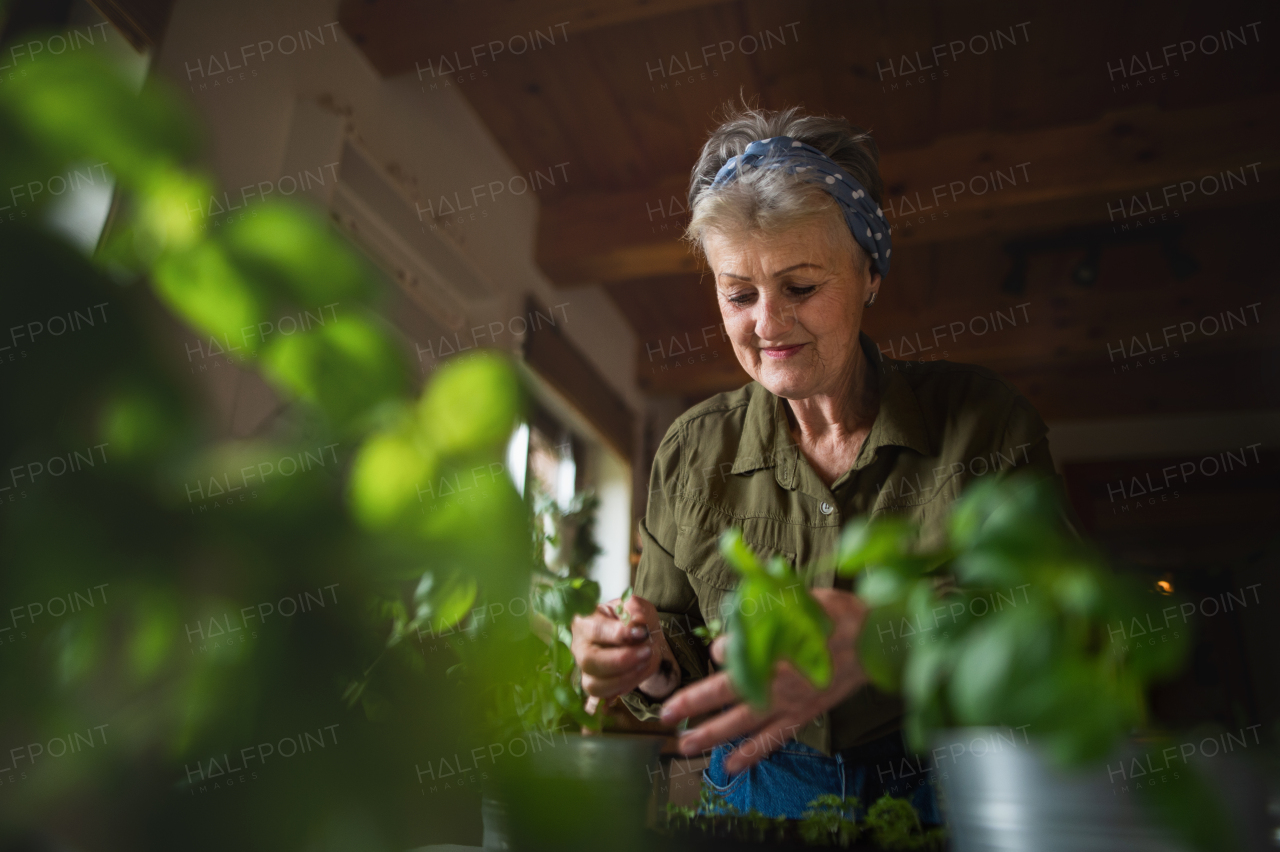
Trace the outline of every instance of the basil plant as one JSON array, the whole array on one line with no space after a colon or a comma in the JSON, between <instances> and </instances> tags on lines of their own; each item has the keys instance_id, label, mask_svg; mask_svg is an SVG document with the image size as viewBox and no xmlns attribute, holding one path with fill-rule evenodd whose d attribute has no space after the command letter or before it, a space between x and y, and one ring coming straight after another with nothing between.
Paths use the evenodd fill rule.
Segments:
<instances>
[{"instance_id":1,"label":"basil plant","mask_svg":"<svg viewBox=\"0 0 1280 852\"><path fill-rule=\"evenodd\" d=\"M951 727L995 725L1026 729L1062 765L1106 756L1119 738L1146 720L1145 687L1178 669L1186 653L1186 633L1161 643L1117 645L1114 626L1151 612L1150 598L1131 579L1113 572L1099 553L1076 535L1067 521L1055 483L1014 476L975 483L953 506L940 543L921 548L918 528L898 518L857 519L845 526L836 550L816 565L795 570L778 556L763 565L734 529L722 536L724 558L743 576L729 611L727 668L738 692L758 707L766 704L776 664L786 659L821 689L830 682L829 618L807 592L796 607L767 607L766 598L822 569L853 579L854 591L871 607L858 641L859 658L874 685L904 695L907 734L914 748L925 748L930 732Z\"/></svg>"}]
</instances>

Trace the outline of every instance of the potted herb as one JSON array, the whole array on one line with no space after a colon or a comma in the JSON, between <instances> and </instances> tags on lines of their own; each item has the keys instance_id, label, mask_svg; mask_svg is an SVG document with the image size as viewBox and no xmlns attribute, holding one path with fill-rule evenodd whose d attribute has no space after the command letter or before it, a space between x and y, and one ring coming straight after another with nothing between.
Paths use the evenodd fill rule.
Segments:
<instances>
[{"instance_id":1,"label":"potted herb","mask_svg":"<svg viewBox=\"0 0 1280 852\"><path fill-rule=\"evenodd\" d=\"M1009 773L1011 753L1037 770L1020 774L1037 800L1069 805L1074 827L1095 817L1113 824L1081 847L1059 837L1063 848L1099 848L1108 833L1126 843L1152 834L1132 807L1116 807L1104 776L1062 775L1063 770L1094 765L1121 752L1123 739L1146 722L1145 688L1177 670L1186 651L1186 633L1157 644L1114 646L1106 628L1146 614L1151 597L1107 567L1105 560L1067 527L1054 485L1012 477L976 483L952 508L946 540L929 551L916 547L916 530L898 519L857 520L846 526L837 548L821 566L857 579L857 594L871 606L859 640L859 655L870 679L880 688L903 693L907 710L905 730L915 749L956 756L954 745L983 737L997 745L1013 740L1005 734L993 739L993 730L1016 730L1022 749L989 756L969 752L962 764L940 775L958 848L986 848L985 842L1011 842L988 816L997 784L978 779L982 773ZM743 606L795 581L797 573L779 558L762 565L732 529L723 537L722 552L743 577L729 617L727 667L741 695L758 704L766 700L775 662L786 658L818 686L828 681L827 619L815 602L795 607ZM1202 849L1228 830L1210 807L1187 808L1185 793L1149 797L1165 824ZM1064 826L1043 823L1014 827L1014 846L1032 837L1043 841ZM1002 775L998 786L1007 790L1012 776ZM986 800L969 795L980 789Z\"/></svg>"},{"instance_id":2,"label":"potted herb","mask_svg":"<svg viewBox=\"0 0 1280 852\"><path fill-rule=\"evenodd\" d=\"M501 848L509 844L525 848L596 849L601 837L612 837L611 845L623 850L641 845L660 737L607 734L603 705L589 715L571 651L573 617L592 613L599 603L599 585L587 575L599 548L594 539L594 519L599 500L589 493L578 495L564 508L544 496L533 494L532 573L524 595L529 602L527 618L509 619L505 631L492 631L488 641L463 647L456 675L469 685L477 716L485 718L485 729L502 742L524 736L531 744L528 754L495 765L494 782L485 789L485 846ZM479 611L500 601L481 600Z\"/></svg>"}]
</instances>

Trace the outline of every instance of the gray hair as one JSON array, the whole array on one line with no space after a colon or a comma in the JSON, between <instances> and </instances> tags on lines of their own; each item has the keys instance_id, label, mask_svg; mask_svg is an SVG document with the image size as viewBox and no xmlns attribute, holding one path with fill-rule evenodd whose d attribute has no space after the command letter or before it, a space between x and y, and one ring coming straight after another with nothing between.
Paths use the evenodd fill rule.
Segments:
<instances>
[{"instance_id":1,"label":"gray hair","mask_svg":"<svg viewBox=\"0 0 1280 852\"><path fill-rule=\"evenodd\" d=\"M779 136L793 137L823 152L862 184L877 205L881 204L883 185L878 169L878 147L868 132L839 117L803 115L798 106L779 111L727 105L723 122L710 134L693 169L688 197L691 220L684 236L699 252L704 252L704 237L709 231L772 234L809 224L824 224L837 244L848 248L868 266L870 259L850 234L837 203L822 189L777 169L752 169L741 172L737 179L712 191L711 186L719 169L731 158L742 154L750 143Z\"/></svg>"}]
</instances>

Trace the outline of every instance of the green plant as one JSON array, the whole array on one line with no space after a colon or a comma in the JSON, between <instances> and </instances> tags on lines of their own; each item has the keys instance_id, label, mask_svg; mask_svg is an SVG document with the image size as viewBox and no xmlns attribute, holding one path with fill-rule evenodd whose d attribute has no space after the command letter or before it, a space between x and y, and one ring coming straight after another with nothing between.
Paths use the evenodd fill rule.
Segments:
<instances>
[{"instance_id":1,"label":"green plant","mask_svg":"<svg viewBox=\"0 0 1280 852\"><path fill-rule=\"evenodd\" d=\"M707 621L705 626L700 625L693 629L693 634L703 641L705 645L710 645L717 638L725 632L722 619L713 617Z\"/></svg>"},{"instance_id":2,"label":"green plant","mask_svg":"<svg viewBox=\"0 0 1280 852\"><path fill-rule=\"evenodd\" d=\"M866 829L878 846L891 852L902 850L929 850L942 848L946 838L945 830L938 828L924 830L914 808L909 801L885 794L869 808L865 819Z\"/></svg>"},{"instance_id":3,"label":"green plant","mask_svg":"<svg viewBox=\"0 0 1280 852\"><path fill-rule=\"evenodd\" d=\"M555 554L554 565L546 565L544 551L539 551L539 557L547 568L558 575L572 577L586 577L595 559L602 551L596 539L595 529L596 517L600 504L599 497L590 491L577 493L566 507L561 507L552 497L538 493L533 494L534 512L539 521L536 527L536 537L544 546L548 544Z\"/></svg>"},{"instance_id":4,"label":"green plant","mask_svg":"<svg viewBox=\"0 0 1280 852\"><path fill-rule=\"evenodd\" d=\"M945 832L940 828L924 829L911 803L905 799L895 799L886 794L868 810L861 823L858 819L858 800L853 797L843 798L833 794L819 796L810 802L801 819L770 818L753 809L743 813L729 804L714 790L703 787L697 809L668 803L665 810L665 829L671 833L696 832L717 836L726 835L763 842L773 838L784 843L798 839L809 845L850 847L861 837L869 836L879 848L892 851L940 849L945 841Z\"/></svg>"},{"instance_id":5,"label":"green plant","mask_svg":"<svg viewBox=\"0 0 1280 852\"><path fill-rule=\"evenodd\" d=\"M743 575L727 615L725 628L729 638L726 654L729 672L740 695L758 708L767 705L776 662L785 658L821 689L831 680L831 662L826 642L832 626L822 607L807 593L794 597L795 606L770 606L770 600L785 601L786 592L797 585L795 574L785 560L775 556L763 565L742 539L739 531L731 529L722 536L720 546L725 558Z\"/></svg>"},{"instance_id":6,"label":"green plant","mask_svg":"<svg viewBox=\"0 0 1280 852\"><path fill-rule=\"evenodd\" d=\"M567 509L562 509L552 499L536 497L532 541L533 570L529 590L532 631L516 637L506 637L507 647L498 649L511 661L507 669L508 679L475 678L486 695L487 712L494 729L508 735L526 731L559 731L567 725L600 731L604 722L603 707L588 715L571 650L573 617L593 613L599 601L599 584L586 576L599 549L594 538L595 515L600 502L592 493L578 494ZM465 655L458 672L465 678L469 667L481 672L488 659ZM546 556L549 547L563 556L565 549L559 546L568 538L574 543L567 557L548 564ZM473 631L484 625L480 622L469 626Z\"/></svg>"},{"instance_id":7,"label":"green plant","mask_svg":"<svg viewBox=\"0 0 1280 852\"><path fill-rule=\"evenodd\" d=\"M858 642L859 657L871 681L884 690L903 693L906 706L905 728L913 748L926 749L932 732L959 726L1003 726L1022 729L1059 765L1068 766L1103 760L1130 731L1147 723L1145 688L1179 670L1190 640L1184 631L1160 643L1114 644L1115 625L1127 625L1150 610L1151 592L1111 570L1103 557L1066 526L1060 497L1053 483L1014 477L986 479L972 486L951 508L943 541L929 549L918 547L916 528L898 519L855 520L844 529L836 549L820 565L857 578L856 593L871 606ZM733 619L730 645L753 650L728 657L728 670L741 694L757 702L766 694L777 660L789 659L817 685L824 685L825 636L811 606L775 607L765 617ZM1192 772L1188 785L1158 789L1145 802L1198 849L1208 849L1232 834L1215 802L1188 791L1208 789ZM732 529L722 539L722 551L744 578L732 603L732 612L767 610L759 563ZM818 565L795 571L774 559L771 575L780 585L804 578Z\"/></svg>"},{"instance_id":8,"label":"green plant","mask_svg":"<svg viewBox=\"0 0 1280 852\"><path fill-rule=\"evenodd\" d=\"M678 805L673 802L667 802L665 809L666 819L666 825L669 829L686 830L691 827L697 815L696 809L691 807Z\"/></svg>"},{"instance_id":9,"label":"green plant","mask_svg":"<svg viewBox=\"0 0 1280 852\"><path fill-rule=\"evenodd\" d=\"M626 604L630 599L632 595L632 591L631 587L627 587L619 598L619 602L614 607L614 614L621 620L626 621L630 621L630 613L626 608Z\"/></svg>"},{"instance_id":10,"label":"green plant","mask_svg":"<svg viewBox=\"0 0 1280 852\"><path fill-rule=\"evenodd\" d=\"M1106 627L1141 614L1145 598L1131 583L1107 569L1104 559L1063 525L1060 504L1052 484L1013 478L984 480L970 488L953 506L944 543L925 551L916 546L917 529L897 519L855 520L846 527L829 562L840 575L857 575L857 594L872 607L859 638L859 656L870 678L883 689L902 692L907 704L906 728L914 747L925 748L931 730L968 725L1024 726L1062 764L1104 757L1124 733L1145 720L1144 686L1178 668L1185 650L1185 639L1158 646L1113 647ZM723 552L743 577L732 612L742 614L744 601L754 599L756 618L736 617L730 624L731 646L749 651L728 656L729 671L742 695L757 700L766 694L776 660L789 659L818 686L825 684L826 637L813 605L766 608L759 563L732 530L723 537ZM784 584L796 576L779 560L774 560L771 584Z\"/></svg>"},{"instance_id":11,"label":"green plant","mask_svg":"<svg viewBox=\"0 0 1280 852\"><path fill-rule=\"evenodd\" d=\"M859 801L854 797L842 797L832 794L827 794L819 797L809 803L809 809L804 813L800 827L801 837L808 843L814 845L835 845L846 847L852 844L859 836L859 828L855 816Z\"/></svg>"},{"instance_id":12,"label":"green plant","mask_svg":"<svg viewBox=\"0 0 1280 852\"><path fill-rule=\"evenodd\" d=\"M740 815L738 809L727 801L722 794L704 784L700 792L699 805L696 811L702 815L712 816L725 815L733 816Z\"/></svg>"},{"instance_id":13,"label":"green plant","mask_svg":"<svg viewBox=\"0 0 1280 852\"><path fill-rule=\"evenodd\" d=\"M444 678L443 659L419 650L418 635L459 624L476 604L527 594L532 573L530 512L505 476L484 477L460 500L421 501L422 487L501 468L503 447L523 405L519 377L507 360L491 353L448 363L418 393L400 343L378 315L379 278L322 217L296 204L262 203L253 217L214 229L193 218L214 187L195 164L200 133L183 101L153 81L136 94L131 83L87 50L24 62L25 77L0 89L0 183L33 186L85 163L104 163L117 188L113 223L97 251L87 257L43 225L48 192L0 229L0 313L31 328L86 305L104 305L97 326L23 346L23 363L5 364L0 395L0 446L6 467L35 472L73 448L97 447L96 463L62 477L31 477L0 516L5 549L0 595L10 606L97 588L96 606L28 626L0 669L0 688L9 699L0 730L6 742L46 743L70 730L98 731L93 751L53 761L45 754L0 801L0 844L25 833L48 834L47 845L107 848L216 848L232 841L264 848L408 848L457 819L411 783L413 767L491 733L465 710L475 699ZM168 329L182 322L201 342L235 342L241 357L233 368L260 372L288 413L248 440L218 438L200 399L184 381L183 351ZM320 733L323 744L291 760L255 747L305 728ZM321 447L333 452L304 476L263 478L268 465ZM288 336L245 333L332 303L335 315ZM486 676L508 684L524 673L515 655L483 651ZM504 649L530 638L528 619L508 618L495 628ZM72 807L112 816L80 825L65 816ZM303 601L288 619L276 604ZM255 783L251 797L227 788Z\"/></svg>"}]
</instances>

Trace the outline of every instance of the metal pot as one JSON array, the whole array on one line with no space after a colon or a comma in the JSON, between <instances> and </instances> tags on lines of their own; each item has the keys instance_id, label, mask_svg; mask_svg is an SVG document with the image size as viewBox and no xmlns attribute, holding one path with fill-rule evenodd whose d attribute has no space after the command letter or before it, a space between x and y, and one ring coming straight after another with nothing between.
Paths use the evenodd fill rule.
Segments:
<instances>
[{"instance_id":1,"label":"metal pot","mask_svg":"<svg viewBox=\"0 0 1280 852\"><path fill-rule=\"evenodd\" d=\"M1106 765L1066 772L1052 766L1024 731L992 728L968 728L945 731L936 738L930 766L941 788L955 852L985 852L997 850L1033 850L1048 852L1181 852L1187 848L1170 829L1157 825L1141 797L1150 795L1155 785L1187 783L1193 772L1222 794L1223 813L1246 849L1267 849L1265 792L1239 756L1189 752L1160 744L1127 743Z\"/></svg>"},{"instance_id":2,"label":"metal pot","mask_svg":"<svg viewBox=\"0 0 1280 852\"><path fill-rule=\"evenodd\" d=\"M643 848L645 826L653 777L658 771L658 755L662 737L631 735L602 735L588 736L560 734L519 760L510 760L499 775L497 789L506 823L505 839L514 850L596 851L607 846L613 852L626 852ZM500 809L490 808L493 815Z\"/></svg>"}]
</instances>

